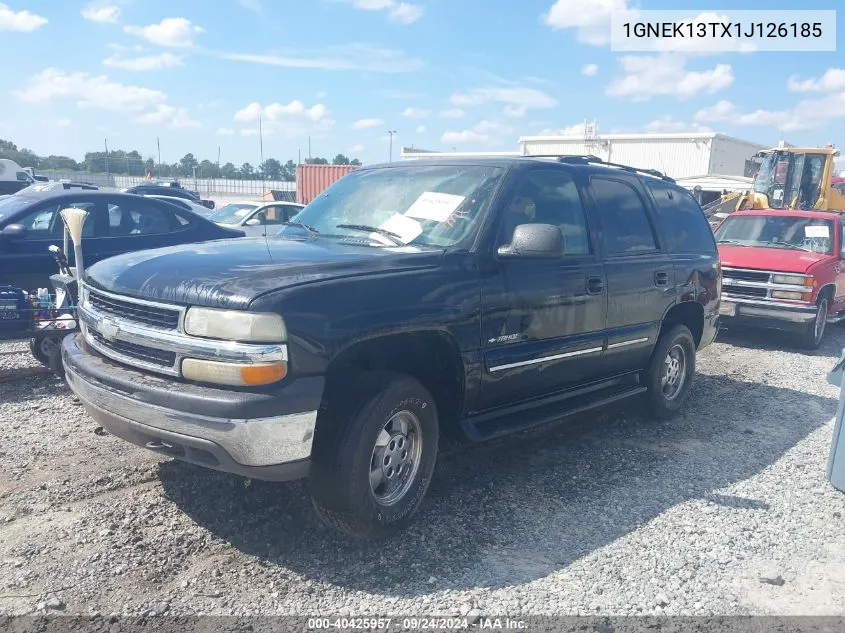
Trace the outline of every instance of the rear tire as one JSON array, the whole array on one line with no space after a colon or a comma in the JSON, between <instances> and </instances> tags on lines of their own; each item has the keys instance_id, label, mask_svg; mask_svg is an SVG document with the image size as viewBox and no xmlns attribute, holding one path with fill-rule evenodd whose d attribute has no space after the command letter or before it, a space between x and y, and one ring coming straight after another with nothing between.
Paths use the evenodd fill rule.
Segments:
<instances>
[{"instance_id":1,"label":"rear tire","mask_svg":"<svg viewBox=\"0 0 845 633\"><path fill-rule=\"evenodd\" d=\"M422 502L433 473L437 455L439 432L435 401L422 384L412 377L390 372L371 372L336 397L345 401L341 404L330 402L325 416L321 417L315 435L310 481L313 505L318 516L326 525L354 538L371 540L387 537L407 527ZM351 415L333 413L338 409Z\"/></svg>"},{"instance_id":2,"label":"rear tire","mask_svg":"<svg viewBox=\"0 0 845 633\"><path fill-rule=\"evenodd\" d=\"M829 304L827 297L820 297L817 303L817 315L813 322L809 324L805 330L800 336L799 341L802 348L809 350L813 350L818 349L823 339L826 328L828 314Z\"/></svg>"},{"instance_id":3,"label":"rear tire","mask_svg":"<svg viewBox=\"0 0 845 633\"><path fill-rule=\"evenodd\" d=\"M664 419L674 416L683 405L689 394L695 372L696 352L695 342L689 329L682 325L675 325L660 335L656 345L648 368L643 375L644 383L648 390L647 397L651 409L657 417Z\"/></svg>"}]
</instances>

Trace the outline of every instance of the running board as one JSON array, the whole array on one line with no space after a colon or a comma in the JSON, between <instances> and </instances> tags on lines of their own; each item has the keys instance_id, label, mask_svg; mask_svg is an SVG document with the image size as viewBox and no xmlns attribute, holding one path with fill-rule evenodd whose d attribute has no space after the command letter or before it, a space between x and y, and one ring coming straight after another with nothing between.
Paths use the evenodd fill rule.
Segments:
<instances>
[{"instance_id":1,"label":"running board","mask_svg":"<svg viewBox=\"0 0 845 633\"><path fill-rule=\"evenodd\" d=\"M460 423L469 440L480 442L541 426L561 420L567 417L639 395L647 391L646 387L639 385L633 387L629 386L619 387L611 391L603 391L578 398L578 402L569 406L558 401L539 406L535 411L526 411L517 417L504 414L492 419L486 416L480 419L468 418Z\"/></svg>"}]
</instances>

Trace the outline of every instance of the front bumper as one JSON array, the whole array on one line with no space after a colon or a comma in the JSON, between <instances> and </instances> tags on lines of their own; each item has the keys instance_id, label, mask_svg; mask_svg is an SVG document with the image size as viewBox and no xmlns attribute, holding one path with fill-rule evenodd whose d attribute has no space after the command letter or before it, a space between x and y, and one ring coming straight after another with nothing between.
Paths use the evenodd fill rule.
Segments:
<instances>
[{"instance_id":1,"label":"front bumper","mask_svg":"<svg viewBox=\"0 0 845 633\"><path fill-rule=\"evenodd\" d=\"M199 465L251 478L275 481L299 479L308 475L312 441L324 382L322 378L297 379L275 393L234 391L181 382L163 377L155 377L124 367L97 354L76 334L65 338L62 345L62 354L67 382L93 419L114 435L132 443L164 455Z\"/></svg>"},{"instance_id":2,"label":"front bumper","mask_svg":"<svg viewBox=\"0 0 845 633\"><path fill-rule=\"evenodd\" d=\"M770 327L780 329L800 329L813 322L817 315L817 307L798 305L786 302L755 300L736 297L729 295L722 295L720 311L720 318L723 323L729 323L733 321L743 321L754 322L763 327Z\"/></svg>"}]
</instances>

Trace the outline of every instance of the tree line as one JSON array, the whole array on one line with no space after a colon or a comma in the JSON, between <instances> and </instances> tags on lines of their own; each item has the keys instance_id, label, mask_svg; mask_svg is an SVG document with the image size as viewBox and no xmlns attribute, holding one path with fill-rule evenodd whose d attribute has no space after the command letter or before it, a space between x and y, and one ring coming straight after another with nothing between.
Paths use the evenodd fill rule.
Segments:
<instances>
[{"instance_id":1,"label":"tree line","mask_svg":"<svg viewBox=\"0 0 845 633\"><path fill-rule=\"evenodd\" d=\"M0 158L11 159L23 167L31 167L36 171L78 171L92 173L108 173L112 174L160 178L184 177L238 179L260 179L290 181L295 181L296 163L290 159L283 163L273 157L256 166L247 163L237 166L229 161L222 165L206 159L200 161L190 152L176 162L159 164L151 157L145 158L137 151L112 150L99 152L87 152L81 162L66 156L39 156L29 149L19 148L10 141L0 139ZM330 161L322 156L305 159L305 164L362 165L358 159L351 159L339 153Z\"/></svg>"}]
</instances>

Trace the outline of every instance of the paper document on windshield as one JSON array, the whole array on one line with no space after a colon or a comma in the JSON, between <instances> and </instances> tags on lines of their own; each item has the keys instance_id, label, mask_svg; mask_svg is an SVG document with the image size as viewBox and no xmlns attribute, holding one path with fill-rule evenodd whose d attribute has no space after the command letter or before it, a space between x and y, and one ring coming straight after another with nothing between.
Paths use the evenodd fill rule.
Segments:
<instances>
[{"instance_id":1,"label":"paper document on windshield","mask_svg":"<svg viewBox=\"0 0 845 633\"><path fill-rule=\"evenodd\" d=\"M809 238L829 238L830 234L829 227L825 225L817 225L813 226L805 226L804 230L805 232L805 236Z\"/></svg>"},{"instance_id":2,"label":"paper document on windshield","mask_svg":"<svg viewBox=\"0 0 845 633\"><path fill-rule=\"evenodd\" d=\"M389 232L396 234L401 241L407 244L417 237L422 233L422 227L420 223L403 215L397 214L392 216L378 227ZM377 233L373 233L369 236L374 240L385 242L390 242L391 245L396 245L390 239L383 235Z\"/></svg>"},{"instance_id":3,"label":"paper document on windshield","mask_svg":"<svg viewBox=\"0 0 845 633\"><path fill-rule=\"evenodd\" d=\"M405 216L414 218L444 222L460 205L465 200L465 196L434 192L423 192L405 213Z\"/></svg>"}]
</instances>

